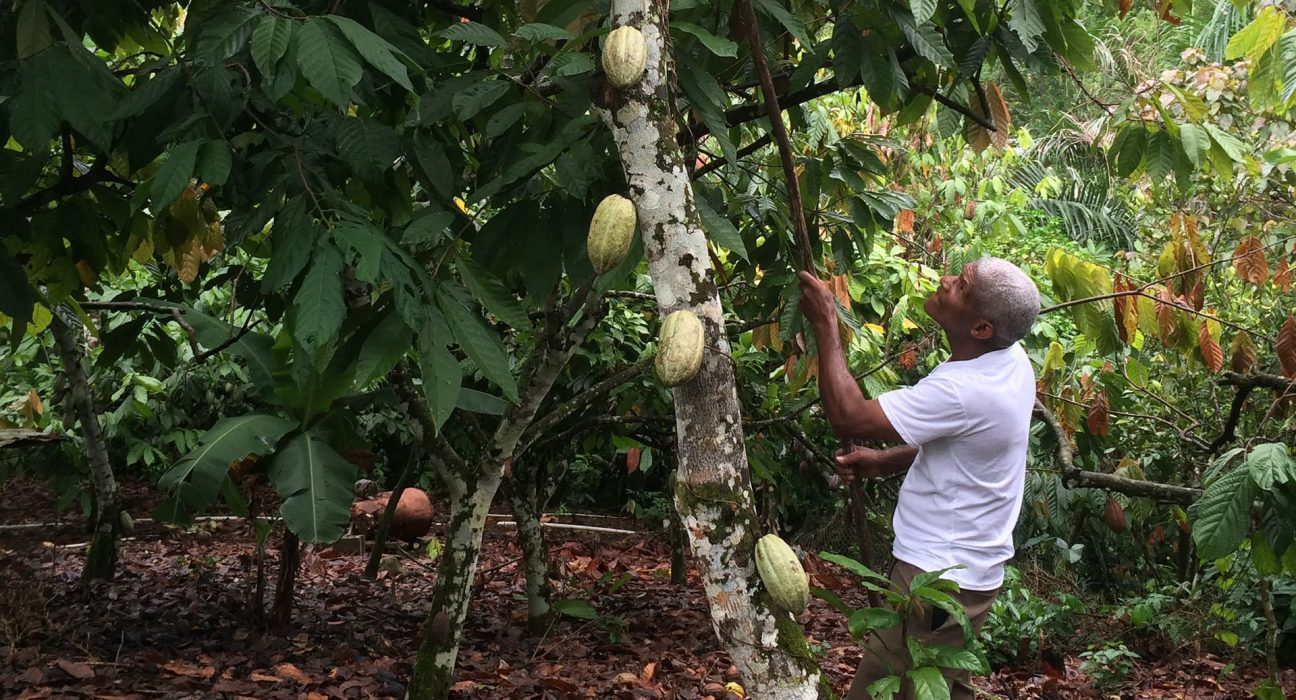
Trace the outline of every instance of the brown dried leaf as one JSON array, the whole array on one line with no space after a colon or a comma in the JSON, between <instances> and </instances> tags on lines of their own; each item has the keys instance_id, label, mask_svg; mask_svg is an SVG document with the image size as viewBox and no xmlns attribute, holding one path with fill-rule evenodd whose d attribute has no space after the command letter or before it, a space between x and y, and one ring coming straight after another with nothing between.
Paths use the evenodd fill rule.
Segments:
<instances>
[{"instance_id":1,"label":"brown dried leaf","mask_svg":"<svg viewBox=\"0 0 1296 700\"><path fill-rule=\"evenodd\" d=\"M1245 374L1249 372L1256 366L1258 359L1255 346L1245 333L1239 332L1233 338L1230 344L1230 370L1240 374Z\"/></svg>"},{"instance_id":2,"label":"brown dried leaf","mask_svg":"<svg viewBox=\"0 0 1296 700\"><path fill-rule=\"evenodd\" d=\"M1199 328L1199 346L1203 359L1212 372L1218 372L1222 370L1224 363L1223 351L1219 343L1210 332L1208 323L1203 322Z\"/></svg>"},{"instance_id":3,"label":"brown dried leaf","mask_svg":"<svg viewBox=\"0 0 1296 700\"><path fill-rule=\"evenodd\" d=\"M898 364L905 370L911 370L916 366L917 360L916 353L913 347L910 347L905 349L897 359Z\"/></svg>"},{"instance_id":4,"label":"brown dried leaf","mask_svg":"<svg viewBox=\"0 0 1296 700\"><path fill-rule=\"evenodd\" d=\"M1293 285L1293 273L1292 269L1288 264L1287 259L1284 257L1279 260L1273 275L1273 282L1282 292L1290 292Z\"/></svg>"},{"instance_id":5,"label":"brown dried leaf","mask_svg":"<svg viewBox=\"0 0 1296 700\"><path fill-rule=\"evenodd\" d=\"M640 465L642 454L642 448L635 447L637 448L628 448L626 454L627 474L631 474L636 472Z\"/></svg>"},{"instance_id":6,"label":"brown dried leaf","mask_svg":"<svg viewBox=\"0 0 1296 700\"><path fill-rule=\"evenodd\" d=\"M312 679L291 663L285 662L279 664L274 667L274 671L281 676L303 685L309 685L315 682Z\"/></svg>"},{"instance_id":7,"label":"brown dried leaf","mask_svg":"<svg viewBox=\"0 0 1296 700\"><path fill-rule=\"evenodd\" d=\"M1098 391L1094 400L1090 406L1086 422L1089 433L1099 437L1106 437L1109 431L1109 402L1106 393L1102 391Z\"/></svg>"},{"instance_id":8,"label":"brown dried leaf","mask_svg":"<svg viewBox=\"0 0 1296 700\"><path fill-rule=\"evenodd\" d=\"M95 676L94 670L87 664L64 659L60 659L55 662L57 666L70 676L78 680L85 680Z\"/></svg>"},{"instance_id":9,"label":"brown dried leaf","mask_svg":"<svg viewBox=\"0 0 1296 700\"><path fill-rule=\"evenodd\" d=\"M915 213L913 209L901 209L898 213L895 219L895 228L896 232L906 234L913 233Z\"/></svg>"},{"instance_id":10,"label":"brown dried leaf","mask_svg":"<svg viewBox=\"0 0 1296 700\"><path fill-rule=\"evenodd\" d=\"M1005 148L1008 144L1012 122L1010 110L999 88L996 83L990 82L985 87L986 99L988 103L990 114L997 130L989 133L990 141L998 148Z\"/></svg>"},{"instance_id":11,"label":"brown dried leaf","mask_svg":"<svg viewBox=\"0 0 1296 700\"><path fill-rule=\"evenodd\" d=\"M1268 279L1269 273L1268 262L1263 253L1263 245L1257 237L1251 236L1242 241L1234 251L1234 267L1241 279L1256 285L1261 285Z\"/></svg>"},{"instance_id":12,"label":"brown dried leaf","mask_svg":"<svg viewBox=\"0 0 1296 700\"><path fill-rule=\"evenodd\" d=\"M1168 289L1163 288L1157 292L1156 314L1159 336L1163 343L1167 343L1175 328L1175 320L1173 300Z\"/></svg>"},{"instance_id":13,"label":"brown dried leaf","mask_svg":"<svg viewBox=\"0 0 1296 700\"><path fill-rule=\"evenodd\" d=\"M849 277L846 275L835 275L830 278L829 282L829 286L838 302L846 309L851 309L851 299L849 289Z\"/></svg>"},{"instance_id":14,"label":"brown dried leaf","mask_svg":"<svg viewBox=\"0 0 1296 700\"><path fill-rule=\"evenodd\" d=\"M1188 294L1188 300L1193 309L1200 311L1204 305L1204 277L1198 277L1196 283L1192 287Z\"/></svg>"},{"instance_id":15,"label":"brown dried leaf","mask_svg":"<svg viewBox=\"0 0 1296 700\"><path fill-rule=\"evenodd\" d=\"M1276 349L1278 357L1284 374L1290 378L1296 379L1296 319L1290 313L1278 333Z\"/></svg>"}]
</instances>

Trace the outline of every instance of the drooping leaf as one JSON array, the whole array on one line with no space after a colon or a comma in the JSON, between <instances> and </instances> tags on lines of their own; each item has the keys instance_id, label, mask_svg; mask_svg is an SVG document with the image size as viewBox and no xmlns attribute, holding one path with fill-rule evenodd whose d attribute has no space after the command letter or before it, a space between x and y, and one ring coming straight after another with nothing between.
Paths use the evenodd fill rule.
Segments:
<instances>
[{"instance_id":1,"label":"drooping leaf","mask_svg":"<svg viewBox=\"0 0 1296 700\"><path fill-rule=\"evenodd\" d=\"M366 62L407 90L412 91L413 87L409 79L406 67L398 58L401 52L384 39L350 18L338 15L330 15L326 18L333 23L349 41L351 45Z\"/></svg>"},{"instance_id":2,"label":"drooping leaf","mask_svg":"<svg viewBox=\"0 0 1296 700\"><path fill-rule=\"evenodd\" d=\"M956 67L957 63L946 45L942 36L933 25L929 24L916 25L910 16L895 12L894 17L897 24L906 37L916 53L938 66L945 67Z\"/></svg>"},{"instance_id":3,"label":"drooping leaf","mask_svg":"<svg viewBox=\"0 0 1296 700\"><path fill-rule=\"evenodd\" d=\"M296 25L293 21L270 14L266 14L259 21L251 36L251 54L257 70L267 79L275 74L275 70L279 61L286 53Z\"/></svg>"},{"instance_id":4,"label":"drooping leaf","mask_svg":"<svg viewBox=\"0 0 1296 700\"><path fill-rule=\"evenodd\" d=\"M13 319L10 333L17 338L21 338L24 334L27 324L31 320L35 302L24 271L21 265L0 243L0 313Z\"/></svg>"},{"instance_id":5,"label":"drooping leaf","mask_svg":"<svg viewBox=\"0 0 1296 700\"><path fill-rule=\"evenodd\" d=\"M1258 286L1262 285L1269 277L1269 265L1264 253L1264 245L1256 236L1249 236L1241 241L1233 253L1233 265L1240 279Z\"/></svg>"},{"instance_id":6,"label":"drooping leaf","mask_svg":"<svg viewBox=\"0 0 1296 700\"><path fill-rule=\"evenodd\" d=\"M1199 349L1208 368L1213 372L1218 372L1222 370L1224 363L1223 349L1209 330L1209 324L1203 322L1199 328Z\"/></svg>"},{"instance_id":7,"label":"drooping leaf","mask_svg":"<svg viewBox=\"0 0 1296 700\"><path fill-rule=\"evenodd\" d=\"M1096 396L1087 413L1086 424L1089 432L1098 437L1107 437L1109 429L1109 400L1105 391L1099 391Z\"/></svg>"},{"instance_id":8,"label":"drooping leaf","mask_svg":"<svg viewBox=\"0 0 1296 700\"><path fill-rule=\"evenodd\" d=\"M1010 0L1009 7L1010 14L1008 21L1009 26L1016 34L1026 51L1033 53L1038 45L1039 37L1045 33L1046 29L1040 16L1035 0Z\"/></svg>"},{"instance_id":9,"label":"drooping leaf","mask_svg":"<svg viewBox=\"0 0 1296 700\"><path fill-rule=\"evenodd\" d=\"M934 14L938 4L936 0L909 0L910 9L915 23L920 24L926 23Z\"/></svg>"},{"instance_id":10,"label":"drooping leaf","mask_svg":"<svg viewBox=\"0 0 1296 700\"><path fill-rule=\"evenodd\" d=\"M280 510L286 527L305 542L316 544L330 544L341 538L350 523L350 512L357 467L337 453L334 449L309 432L301 432L275 453L268 470L270 480L283 502Z\"/></svg>"},{"instance_id":11,"label":"drooping leaf","mask_svg":"<svg viewBox=\"0 0 1296 700\"><path fill-rule=\"evenodd\" d=\"M303 195L289 201L275 217L270 239L273 253L262 280L262 290L268 293L290 284L305 267L311 256L322 230L309 214L307 197Z\"/></svg>"},{"instance_id":12,"label":"drooping leaf","mask_svg":"<svg viewBox=\"0 0 1296 700\"><path fill-rule=\"evenodd\" d=\"M353 89L362 76L362 68L352 48L332 31L326 21L318 18L308 18L297 29L297 61L298 67L309 83L328 100L343 109L350 103Z\"/></svg>"},{"instance_id":13,"label":"drooping leaf","mask_svg":"<svg viewBox=\"0 0 1296 700\"><path fill-rule=\"evenodd\" d=\"M514 35L533 43L556 40L570 40L575 38L573 34L562 28L553 25L540 23L530 23L519 27L514 31ZM678 28L678 23L671 23L672 29Z\"/></svg>"},{"instance_id":14,"label":"drooping leaf","mask_svg":"<svg viewBox=\"0 0 1296 700\"><path fill-rule=\"evenodd\" d=\"M1277 6L1270 5L1259 12L1251 23L1232 36L1225 49L1225 58L1231 60L1244 57L1253 62L1270 49L1285 30L1286 16Z\"/></svg>"},{"instance_id":15,"label":"drooping leaf","mask_svg":"<svg viewBox=\"0 0 1296 700\"><path fill-rule=\"evenodd\" d=\"M704 28L693 23L671 21L670 30L687 33L697 38L709 51L718 56L725 57L737 57L737 43L729 39L716 36Z\"/></svg>"},{"instance_id":16,"label":"drooping leaf","mask_svg":"<svg viewBox=\"0 0 1296 700\"><path fill-rule=\"evenodd\" d=\"M907 677L913 682L915 700L941 700L950 697L949 684L939 669L933 666L923 666L906 672Z\"/></svg>"},{"instance_id":17,"label":"drooping leaf","mask_svg":"<svg viewBox=\"0 0 1296 700\"><path fill-rule=\"evenodd\" d=\"M777 0L755 0L756 6L760 11L773 18L794 36L803 48L809 49L814 46L814 42L802 20L790 12Z\"/></svg>"},{"instance_id":18,"label":"drooping leaf","mask_svg":"<svg viewBox=\"0 0 1296 700\"><path fill-rule=\"evenodd\" d=\"M199 180L214 186L219 186L226 183L232 166L232 158L229 150L224 141L218 140L213 140L205 143L201 149L198 160L197 176Z\"/></svg>"},{"instance_id":19,"label":"drooping leaf","mask_svg":"<svg viewBox=\"0 0 1296 700\"><path fill-rule=\"evenodd\" d=\"M1245 374L1249 372L1256 366L1258 359L1255 346L1245 332L1238 332L1230 343L1230 369L1240 374Z\"/></svg>"},{"instance_id":20,"label":"drooping leaf","mask_svg":"<svg viewBox=\"0 0 1296 700\"><path fill-rule=\"evenodd\" d=\"M487 328L476 314L444 290L438 289L436 296L437 306L441 311L459 346L477 366L488 379L500 387L511 401L518 401L518 389L511 371L508 355L497 334Z\"/></svg>"},{"instance_id":21,"label":"drooping leaf","mask_svg":"<svg viewBox=\"0 0 1296 700\"><path fill-rule=\"evenodd\" d=\"M330 245L319 249L310 261L310 266L293 299L294 314L291 334L308 357L303 358L309 364L323 348L335 338L345 317L346 311L343 289L343 259L340 250Z\"/></svg>"},{"instance_id":22,"label":"drooping leaf","mask_svg":"<svg viewBox=\"0 0 1296 700\"><path fill-rule=\"evenodd\" d=\"M715 243L736 254L744 260L748 259L745 245L738 230L728 218L717 213L703 197L699 196L694 201L705 231L710 239Z\"/></svg>"},{"instance_id":23,"label":"drooping leaf","mask_svg":"<svg viewBox=\"0 0 1296 700\"><path fill-rule=\"evenodd\" d=\"M455 24L448 28L437 33L438 36L455 41L461 41L465 43L484 46L497 47L503 46L506 42L504 38L493 29L483 24L469 21Z\"/></svg>"},{"instance_id":24,"label":"drooping leaf","mask_svg":"<svg viewBox=\"0 0 1296 700\"><path fill-rule=\"evenodd\" d=\"M477 264L469 255L461 255L456 262L456 267L465 286L487 310L512 328L522 330L530 327L530 322L525 311L519 302L500 280L492 272Z\"/></svg>"},{"instance_id":25,"label":"drooping leaf","mask_svg":"<svg viewBox=\"0 0 1296 700\"><path fill-rule=\"evenodd\" d=\"M1284 374L1290 378L1296 379L1296 317L1289 313L1285 321L1279 330L1276 346L1276 351Z\"/></svg>"},{"instance_id":26,"label":"drooping leaf","mask_svg":"<svg viewBox=\"0 0 1296 700\"><path fill-rule=\"evenodd\" d=\"M456 116L463 121L467 121L493 104L509 91L510 83L504 80L497 80L491 79L478 82L464 89L457 91L451 100Z\"/></svg>"},{"instance_id":27,"label":"drooping leaf","mask_svg":"<svg viewBox=\"0 0 1296 700\"><path fill-rule=\"evenodd\" d=\"M1256 488L1247 469L1235 469L1224 474L1207 486L1202 496L1193 506L1194 520L1192 535L1197 546L1200 558L1205 561L1215 560L1235 551L1247 535L1250 521L1250 508L1256 494Z\"/></svg>"},{"instance_id":28,"label":"drooping leaf","mask_svg":"<svg viewBox=\"0 0 1296 700\"><path fill-rule=\"evenodd\" d=\"M293 421L266 414L251 414L221 420L201 437L197 446L183 457L160 478L159 488L172 492L176 499L176 504L189 513L202 510L216 501L231 464L250 455L266 455L273 451L278 441L297 425Z\"/></svg>"},{"instance_id":29,"label":"drooping leaf","mask_svg":"<svg viewBox=\"0 0 1296 700\"><path fill-rule=\"evenodd\" d=\"M156 214L161 212L179 197L188 185L194 173L198 152L202 143L198 141L188 141L173 147L149 182L149 191L152 211Z\"/></svg>"},{"instance_id":30,"label":"drooping leaf","mask_svg":"<svg viewBox=\"0 0 1296 700\"><path fill-rule=\"evenodd\" d=\"M1274 485L1296 482L1296 463L1293 459L1286 444L1282 443L1262 443L1257 445L1247 454L1246 463L1252 479L1260 490L1271 491Z\"/></svg>"}]
</instances>

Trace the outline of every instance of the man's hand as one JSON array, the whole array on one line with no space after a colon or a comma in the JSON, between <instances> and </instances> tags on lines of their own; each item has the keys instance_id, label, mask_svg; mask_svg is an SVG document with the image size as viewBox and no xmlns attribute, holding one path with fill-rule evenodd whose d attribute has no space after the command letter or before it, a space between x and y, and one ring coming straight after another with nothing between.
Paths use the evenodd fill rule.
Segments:
<instances>
[{"instance_id":1,"label":"man's hand","mask_svg":"<svg viewBox=\"0 0 1296 700\"><path fill-rule=\"evenodd\" d=\"M877 477L883 475L880 469L883 455L883 451L865 447L856 446L848 453L840 450L834 455L835 470L845 486L851 486L856 478L864 479Z\"/></svg>"},{"instance_id":2,"label":"man's hand","mask_svg":"<svg viewBox=\"0 0 1296 700\"><path fill-rule=\"evenodd\" d=\"M832 292L824 283L809 272L803 271L798 273L801 290L800 308L807 319L814 325L818 325L835 322L837 316L836 301Z\"/></svg>"}]
</instances>

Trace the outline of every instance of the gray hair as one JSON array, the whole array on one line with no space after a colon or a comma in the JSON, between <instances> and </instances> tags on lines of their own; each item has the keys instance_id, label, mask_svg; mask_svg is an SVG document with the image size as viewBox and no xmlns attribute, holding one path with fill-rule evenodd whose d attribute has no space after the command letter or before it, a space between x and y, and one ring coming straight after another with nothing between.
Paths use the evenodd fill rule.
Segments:
<instances>
[{"instance_id":1,"label":"gray hair","mask_svg":"<svg viewBox=\"0 0 1296 700\"><path fill-rule=\"evenodd\" d=\"M973 292L979 312L994 325L995 333L992 339L997 346L1006 347L1020 340L1028 335L1040 310L1040 295L1035 283L1017 266L1003 259L994 257L984 257L975 261L975 276L973 284Z\"/></svg>"}]
</instances>

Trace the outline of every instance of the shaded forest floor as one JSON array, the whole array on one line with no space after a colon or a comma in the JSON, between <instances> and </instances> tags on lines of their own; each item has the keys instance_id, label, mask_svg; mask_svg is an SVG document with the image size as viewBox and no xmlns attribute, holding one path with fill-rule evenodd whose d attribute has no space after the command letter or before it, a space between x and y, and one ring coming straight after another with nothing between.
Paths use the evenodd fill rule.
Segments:
<instances>
[{"instance_id":1,"label":"shaded forest floor","mask_svg":"<svg viewBox=\"0 0 1296 700\"><path fill-rule=\"evenodd\" d=\"M425 552L390 555L377 582L361 578L364 556L311 548L303 556L292 628L286 635L264 632L249 622L248 603L252 596L252 539L245 524L213 520L186 531L147 525L123 545L117 580L110 584L78 585L83 536L75 527L0 534L0 697L186 698L191 697L326 698L403 697L434 576ZM598 613L596 620L562 618L543 637L526 634L520 554L510 529L488 527L474 604L469 618L452 698L726 698L725 683L736 680L726 654L717 646L695 572L686 587L669 583L669 545L659 534L613 535L548 529L549 547L559 567L558 596L588 601ZM1162 660L1140 666L1116 698L1245 698L1264 673L1251 665L1217 679L1226 664L1208 655ZM1072 655L1059 675L1037 668L1003 669L975 682L990 694L1010 698L1100 698ZM860 655L840 614L814 599L800 618L835 689L845 691ZM0 522L44 520L31 506L46 501L37 484L24 482L7 484ZM834 589L851 605L865 605L862 590L843 572L819 561L815 584ZM273 585L278 536L271 537L269 581ZM1296 672L1287 671L1284 681L1296 695ZM143 489L126 492L141 502L151 496ZM143 516L148 504L137 502L130 510Z\"/></svg>"}]
</instances>

